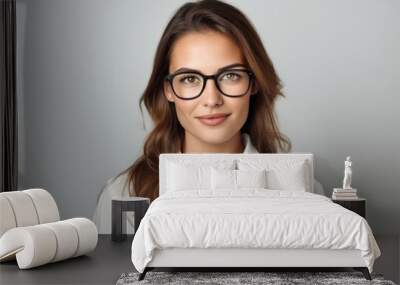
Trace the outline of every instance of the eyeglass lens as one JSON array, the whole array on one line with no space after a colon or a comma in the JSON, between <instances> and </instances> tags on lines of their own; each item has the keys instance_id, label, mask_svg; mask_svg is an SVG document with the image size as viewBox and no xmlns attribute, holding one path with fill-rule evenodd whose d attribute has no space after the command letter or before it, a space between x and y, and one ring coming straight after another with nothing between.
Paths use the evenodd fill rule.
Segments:
<instances>
[{"instance_id":1,"label":"eyeglass lens","mask_svg":"<svg viewBox=\"0 0 400 285\"><path fill-rule=\"evenodd\" d=\"M250 76L247 71L241 70L229 70L222 73L218 76L216 84L218 85L221 92L227 95L234 96L239 96L243 95L248 91L250 82ZM204 80L202 76L196 73L191 73L189 72L176 75L172 82L173 88L177 96L184 98L192 98L197 96L203 91Z\"/></svg>"}]
</instances>

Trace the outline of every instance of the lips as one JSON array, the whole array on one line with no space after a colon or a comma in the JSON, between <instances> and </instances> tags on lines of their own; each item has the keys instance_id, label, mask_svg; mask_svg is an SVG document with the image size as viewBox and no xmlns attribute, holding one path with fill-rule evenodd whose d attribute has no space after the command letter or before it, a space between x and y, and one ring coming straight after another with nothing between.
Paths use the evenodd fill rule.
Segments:
<instances>
[{"instance_id":1,"label":"lips","mask_svg":"<svg viewBox=\"0 0 400 285\"><path fill-rule=\"evenodd\" d=\"M230 115L229 113L214 113L216 114L211 114L202 116L198 116L197 118L208 119L220 117L224 117Z\"/></svg>"},{"instance_id":2,"label":"lips","mask_svg":"<svg viewBox=\"0 0 400 285\"><path fill-rule=\"evenodd\" d=\"M230 114L212 114L214 115L209 115L198 117L197 117L200 121L202 123L208 126L215 126L220 124L224 122Z\"/></svg>"}]
</instances>

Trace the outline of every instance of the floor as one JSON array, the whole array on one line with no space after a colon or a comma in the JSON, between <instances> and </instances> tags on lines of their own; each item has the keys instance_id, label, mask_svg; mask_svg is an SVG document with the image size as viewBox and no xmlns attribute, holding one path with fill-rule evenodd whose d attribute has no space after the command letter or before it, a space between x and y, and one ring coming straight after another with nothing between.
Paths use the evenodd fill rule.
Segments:
<instances>
[{"instance_id":1,"label":"floor","mask_svg":"<svg viewBox=\"0 0 400 285\"><path fill-rule=\"evenodd\" d=\"M0 285L13 284L115 284L121 274L125 272L133 272L134 268L131 262L130 253L132 238L128 238L126 241L119 243L112 242L110 236L106 235L100 235L98 245L95 251L87 255L27 270L19 270L15 261L0 264ZM381 236L377 235L376 239L382 252L382 256L377 259L374 268L374 272L380 273L384 274L385 278L393 281L399 285L399 262L400 248L399 250L400 241L398 236Z\"/></svg>"},{"instance_id":2,"label":"floor","mask_svg":"<svg viewBox=\"0 0 400 285\"><path fill-rule=\"evenodd\" d=\"M400 284L400 236L390 235L384 235L386 236L379 235L375 235L375 238L378 244L381 251L381 256L376 261L374 265L374 271L375 271L384 275L386 279L391 280L397 284Z\"/></svg>"},{"instance_id":3,"label":"floor","mask_svg":"<svg viewBox=\"0 0 400 285\"><path fill-rule=\"evenodd\" d=\"M127 240L123 242L117 243L111 241L111 237L107 235L100 235L96 249L86 256L82 256L26 270L19 270L15 261L0 264L0 285L17 284L115 284L122 273L135 271L130 257L131 244L132 240Z\"/></svg>"}]
</instances>

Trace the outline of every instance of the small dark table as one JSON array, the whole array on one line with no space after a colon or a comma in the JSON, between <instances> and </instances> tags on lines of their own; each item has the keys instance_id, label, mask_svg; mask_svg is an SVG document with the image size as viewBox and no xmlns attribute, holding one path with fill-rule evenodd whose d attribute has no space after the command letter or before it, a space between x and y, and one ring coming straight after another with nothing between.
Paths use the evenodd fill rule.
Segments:
<instances>
[{"instance_id":1,"label":"small dark table","mask_svg":"<svg viewBox=\"0 0 400 285\"><path fill-rule=\"evenodd\" d=\"M130 211L134 211L135 221L134 228L135 234L139 226L140 222L144 216L150 204L150 199L142 197L130 197L126 198L112 198L112 234L111 236L113 241L122 241L126 239L127 235L122 233L123 223L126 221L123 221L123 212Z\"/></svg>"},{"instance_id":2,"label":"small dark table","mask_svg":"<svg viewBox=\"0 0 400 285\"><path fill-rule=\"evenodd\" d=\"M350 210L358 214L364 218L366 218L366 199L364 198L356 198L358 199L350 200L342 200L332 199L333 202L338 204L345 208Z\"/></svg>"}]
</instances>

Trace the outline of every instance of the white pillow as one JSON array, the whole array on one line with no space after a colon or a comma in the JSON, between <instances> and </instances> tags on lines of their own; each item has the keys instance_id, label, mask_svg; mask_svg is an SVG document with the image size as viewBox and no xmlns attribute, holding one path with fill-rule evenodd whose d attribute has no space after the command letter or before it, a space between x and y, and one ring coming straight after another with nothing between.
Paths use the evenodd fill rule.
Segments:
<instances>
[{"instance_id":1,"label":"white pillow","mask_svg":"<svg viewBox=\"0 0 400 285\"><path fill-rule=\"evenodd\" d=\"M272 169L267 172L268 188L275 190L286 190L301 191L305 191L308 187L307 179L305 174L306 170L305 171L306 166L305 162L301 162L303 163L295 164L289 168L280 168Z\"/></svg>"},{"instance_id":2,"label":"white pillow","mask_svg":"<svg viewBox=\"0 0 400 285\"><path fill-rule=\"evenodd\" d=\"M166 187L167 191L181 191L197 189L202 190L211 190L211 168L222 169L235 169L235 161L222 161L208 162L209 166L205 163L199 164L192 163L185 161L186 162L178 161L171 161L173 160L167 162L167 172Z\"/></svg>"},{"instance_id":3,"label":"white pillow","mask_svg":"<svg viewBox=\"0 0 400 285\"><path fill-rule=\"evenodd\" d=\"M266 180L268 189L277 190L307 191L307 189L311 189L309 183L308 179L309 175L309 169L308 164L306 160L268 160L270 161L251 159L253 160L238 160L238 168L242 170L254 170L267 169L267 176Z\"/></svg>"},{"instance_id":4,"label":"white pillow","mask_svg":"<svg viewBox=\"0 0 400 285\"><path fill-rule=\"evenodd\" d=\"M267 184L266 169L256 170L239 170L221 169L211 168L211 189L214 190L223 189L238 190L241 188L266 188Z\"/></svg>"},{"instance_id":5,"label":"white pillow","mask_svg":"<svg viewBox=\"0 0 400 285\"><path fill-rule=\"evenodd\" d=\"M236 190L236 170L228 169L217 169L213 167L211 169L211 188L212 190L223 189Z\"/></svg>"},{"instance_id":6,"label":"white pillow","mask_svg":"<svg viewBox=\"0 0 400 285\"><path fill-rule=\"evenodd\" d=\"M237 180L237 184L238 188L267 188L267 173L266 169L263 169L259 170L236 170Z\"/></svg>"}]
</instances>

